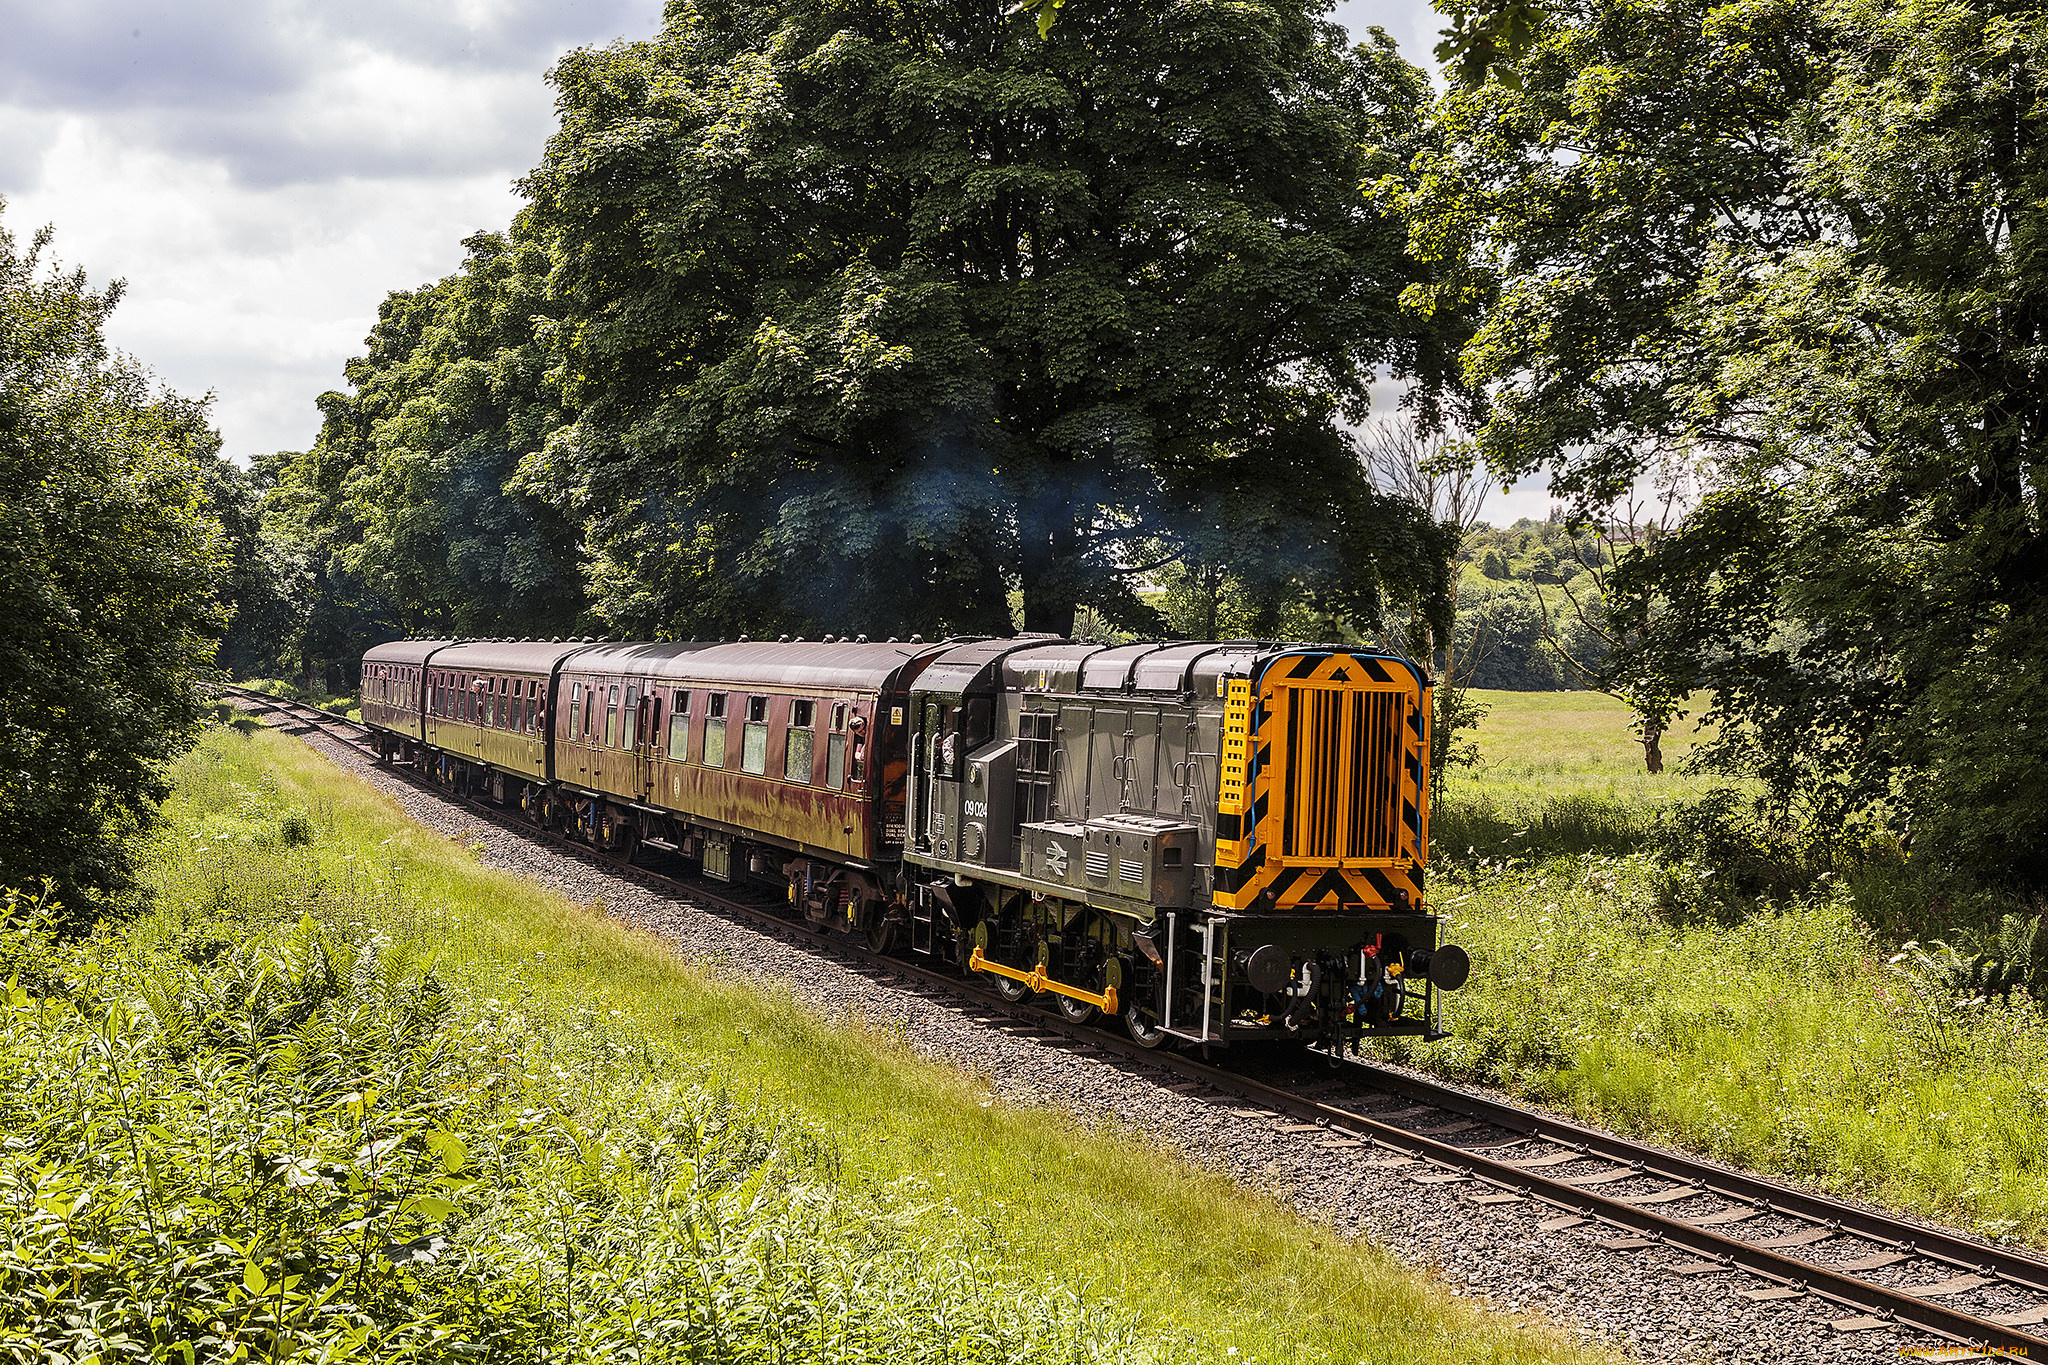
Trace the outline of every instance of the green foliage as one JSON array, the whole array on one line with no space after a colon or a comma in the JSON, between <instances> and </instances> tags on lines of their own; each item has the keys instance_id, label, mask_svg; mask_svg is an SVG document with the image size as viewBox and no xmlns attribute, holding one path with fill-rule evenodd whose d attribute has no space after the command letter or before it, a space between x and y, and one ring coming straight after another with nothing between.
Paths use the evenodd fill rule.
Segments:
<instances>
[{"instance_id":1,"label":"green foliage","mask_svg":"<svg viewBox=\"0 0 2048 1365\"><path fill-rule=\"evenodd\" d=\"M1548 466L1555 489L1587 508L1607 505L1648 472L1671 464L1703 466L1708 494L1674 533L1618 569L1610 604L1644 674L1713 690L1721 767L1760 775L1773 799L1832 823L1880 812L1910 832L1917 855L2037 887L2048 883L2048 561L2044 449L2048 199L2048 14L2036 0L1897 6L1868 0L1652 7L1599 0L1555 8L1490 80L1446 96L1412 178L1382 199L1413 214L1412 244L1440 272L1409 295L1421 310L1485 306L1486 319L1463 353L1466 374L1492 401L1476 439L1489 469L1506 478Z\"/></svg>"},{"instance_id":2,"label":"green foliage","mask_svg":"<svg viewBox=\"0 0 2048 1365\"><path fill-rule=\"evenodd\" d=\"M538 1031L499 1001L465 1001L376 935L353 943L306 920L283 929L256 919L143 923L136 934L64 952L44 935L37 951L63 964L60 981L9 984L0 1003L0 1183L10 1207L0 1264L0 1353L171 1359L584 1360L768 1361L826 1352L840 1360L1064 1361L1172 1355L1169 1343L1138 1344L1136 1325L1062 1293L1009 1289L972 1257L920 1250L891 1210L833 1183L833 1153L821 1139L658 1076L647 1053L584 1020L574 1039Z\"/></svg>"},{"instance_id":3,"label":"green foliage","mask_svg":"<svg viewBox=\"0 0 2048 1365\"><path fill-rule=\"evenodd\" d=\"M1302 1221L1279 1201L1189 1164L1087 1112L1077 1115L1015 1098L992 1077L920 1057L898 1027L830 1014L762 979L754 963L680 958L674 942L479 861L475 851L401 815L395 804L296 741L271 732L220 731L188 755L147 866L160 909L124 939L198 968L222 961L253 939L312 914L331 943L387 936L386 969L413 981L428 951L452 1012L449 1037L510 1103L523 1103L505 1083L529 1076L608 1152L627 1142L616 1126L652 1106L693 1116L695 1096L726 1096L727 1127L768 1132L799 1197L834 1217L820 1225L771 1205L763 1267L799 1281L777 1302L801 1323L812 1283L790 1251L830 1263L817 1282L832 1296L813 1341L764 1336L790 1359L1091 1360L1372 1360L1389 1365L1606 1359L1540 1323L1471 1306L1371 1245ZM632 1213L652 1250L664 1254L662 1218L631 1190L600 1210L599 1242ZM750 1311L751 1262L741 1254L701 1268L708 1290ZM636 1323L577 1291L584 1331L609 1333ZM517 1262L562 1265L560 1237L530 1248L471 1242ZM469 1209L497 1196L472 1186L445 1235L483 1237ZM316 830L311 844L287 845L279 814L303 810ZM840 1349L831 1332L846 1323L876 1326ZM474 1164L490 1139L460 1130ZM535 1169L543 1198L557 1177L545 1164ZM963 1332L957 1351L931 1334Z\"/></svg>"},{"instance_id":4,"label":"green foliage","mask_svg":"<svg viewBox=\"0 0 2048 1365\"><path fill-rule=\"evenodd\" d=\"M1573 544L1573 532L1561 522L1524 519L1505 529L1479 524L1464 534L1457 557L1461 579L1456 619L1459 655L1469 663L1471 687L1519 691L1567 690L1583 685L1565 667L1547 638L1545 610L1537 594L1575 570L1579 548ZM1554 613L1551 625L1572 648L1585 646L1585 630L1578 621Z\"/></svg>"},{"instance_id":5,"label":"green foliage","mask_svg":"<svg viewBox=\"0 0 2048 1365\"><path fill-rule=\"evenodd\" d=\"M463 242L468 254L460 270L435 284L387 297L368 341L369 352L346 366L352 393L329 393L320 400L325 419L316 450L290 473L319 469L337 483L341 505L324 513L345 533L333 549L337 570L389 605L409 635L560 634L576 624L583 599L573 527L549 504L506 487L521 459L537 453L563 421L558 386L547 379L544 334L549 324L547 249L523 214L508 234L477 233Z\"/></svg>"},{"instance_id":6,"label":"green foliage","mask_svg":"<svg viewBox=\"0 0 2048 1365\"><path fill-rule=\"evenodd\" d=\"M215 661L233 677L245 677L274 670L297 657L296 646L313 605L311 573L300 548L264 516L262 481L229 460L217 457L204 468L208 513L220 524L229 560L222 595L231 613Z\"/></svg>"},{"instance_id":7,"label":"green foliage","mask_svg":"<svg viewBox=\"0 0 2048 1365\"><path fill-rule=\"evenodd\" d=\"M1391 1049L1413 1065L1463 1078L1498 1083L1570 1112L1746 1165L1796 1173L1826 1187L2041 1242L2048 1237L2048 1046L2040 910L1911 855L1880 834L1857 846L1780 824L1754 788L1719 793L1701 776L1645 774L1626 733L1627 707L1599 693L1487 693L1493 709L1479 730L1480 765L1453 773L1432 818L1431 902L1474 956L1474 978L1447 1013L1456 1037L1442 1046Z\"/></svg>"},{"instance_id":8,"label":"green foliage","mask_svg":"<svg viewBox=\"0 0 2048 1365\"><path fill-rule=\"evenodd\" d=\"M47 229L23 253L0 225L0 680L0 887L55 883L59 900L81 919L106 906L131 880L127 835L147 823L164 789L161 765L189 744L200 715L196 684L210 659L223 614L214 597L223 566L218 526L205 513L205 473L218 446L201 404L158 389L145 370L107 349L103 326L122 293L118 285L94 292L82 272L44 268Z\"/></svg>"},{"instance_id":9,"label":"green foliage","mask_svg":"<svg viewBox=\"0 0 2048 1365\"><path fill-rule=\"evenodd\" d=\"M554 341L574 420L525 463L521 488L542 492L587 530L596 611L626 630L717 633L784 628L1008 632L1008 589L1019 585L1024 627L1065 633L1082 605L1136 630L1160 627L1134 590L1149 546L1165 541L1197 567L1222 564L1259 604L1298 598L1372 626L1386 596L1441 600L1435 528L1364 480L1338 422L1361 415L1376 370L1439 379L1436 335L1396 306L1411 273L1398 226L1358 198L1359 181L1399 166L1427 85L1381 38L1353 52L1299 0L1153 9L1093 5L1065 10L1043 36L1028 14L936 3L882 8L790 0L767 6L671 6L660 38L571 54L556 70L563 126L526 186L554 256Z\"/></svg>"},{"instance_id":10,"label":"green foliage","mask_svg":"<svg viewBox=\"0 0 2048 1365\"><path fill-rule=\"evenodd\" d=\"M2000 996L1972 947L1893 962L1862 922L1843 880L1822 881L1811 894L1747 908L1747 914L1677 923L1658 904L1663 870L1651 854L1494 859L1432 872L1432 900L1474 957L1472 984L1462 991L1449 1017L1456 1037L1438 1046L1386 1048L1407 1063L1462 1080L1499 1084L1556 1109L1745 1166L1795 1175L1823 1188L2033 1242L2048 1238L2048 1026L2038 1005L2018 988Z\"/></svg>"}]
</instances>

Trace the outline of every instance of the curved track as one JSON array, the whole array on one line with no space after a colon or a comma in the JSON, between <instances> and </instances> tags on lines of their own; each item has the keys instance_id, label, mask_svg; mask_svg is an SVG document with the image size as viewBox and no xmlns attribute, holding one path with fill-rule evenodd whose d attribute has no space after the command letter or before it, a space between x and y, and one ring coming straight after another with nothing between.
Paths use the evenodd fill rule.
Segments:
<instances>
[{"instance_id":1,"label":"curved track","mask_svg":"<svg viewBox=\"0 0 2048 1365\"><path fill-rule=\"evenodd\" d=\"M851 938L787 919L780 901L749 902L700 881L606 860L614 869L867 966L912 976L970 1000L991 1021L1116 1052L1256 1105L1240 1114L1269 1117L1286 1131L1323 1132L1320 1145L1379 1165L1411 1167L1417 1184L1469 1184L1475 1217L1497 1205L1541 1201L1558 1212L1539 1226L1551 1234L1598 1224L1600 1246L1617 1253L1675 1250L1694 1258L1668 1267L1673 1274L1699 1276L1724 1298L1787 1299L1810 1295L1848 1310L1833 1325L1842 1332L1893 1326L1912 1328L1987 1352L2048 1357L2048 1259L1834 1200L1775 1181L1581 1126L1371 1063L1350 1058L1315 1084L1278 1083L1188 1054L1147 1050L1100 1026L1071 1023L1054 1011L1007 1002L957 975L871 952ZM220 688L235 704L296 734L315 730L357 744L368 729L337 713L232 687ZM420 786L519 830L603 858L582 845L492 805L451 796L444 788L415 779ZM1753 1239L1741 1236L1745 1223L1793 1229ZM1734 1273L1752 1282L1710 1280Z\"/></svg>"}]
</instances>

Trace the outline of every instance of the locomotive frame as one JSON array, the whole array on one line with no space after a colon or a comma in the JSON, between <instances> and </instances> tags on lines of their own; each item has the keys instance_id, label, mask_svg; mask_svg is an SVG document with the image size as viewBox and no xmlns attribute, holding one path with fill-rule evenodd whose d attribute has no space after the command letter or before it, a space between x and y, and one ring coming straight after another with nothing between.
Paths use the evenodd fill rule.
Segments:
<instances>
[{"instance_id":1,"label":"locomotive frame","mask_svg":"<svg viewBox=\"0 0 2048 1365\"><path fill-rule=\"evenodd\" d=\"M1047 992L1070 1019L1118 1014L1139 1043L1217 1046L1276 1037L1339 1051L1377 1034L1439 1035L1441 992L1462 986L1470 964L1426 907L1430 682L1409 660L1336 646L1254 641L1096 645L1028 635L1003 639L700 643L415 640L382 645L364 655L363 716L384 759L414 762L438 781L507 805L629 862L644 844L696 860L709 878L780 883L794 914L862 936L870 944L986 974L1006 996Z\"/></svg>"}]
</instances>

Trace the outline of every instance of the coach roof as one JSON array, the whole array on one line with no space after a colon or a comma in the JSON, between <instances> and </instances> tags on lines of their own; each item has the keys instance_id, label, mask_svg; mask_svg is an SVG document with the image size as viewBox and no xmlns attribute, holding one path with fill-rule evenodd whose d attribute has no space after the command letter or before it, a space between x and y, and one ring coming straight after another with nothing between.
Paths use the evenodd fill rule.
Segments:
<instances>
[{"instance_id":1,"label":"coach roof","mask_svg":"<svg viewBox=\"0 0 2048 1365\"><path fill-rule=\"evenodd\" d=\"M431 639L427 640L405 639L378 645L366 651L363 657L364 664L392 664L417 665L426 661L428 655L453 642L443 639Z\"/></svg>"},{"instance_id":2,"label":"coach roof","mask_svg":"<svg viewBox=\"0 0 2048 1365\"><path fill-rule=\"evenodd\" d=\"M547 675L558 661L579 651L598 647L571 641L537 641L477 640L454 643L433 656L431 663L434 668L456 669L473 672Z\"/></svg>"},{"instance_id":3,"label":"coach roof","mask_svg":"<svg viewBox=\"0 0 2048 1365\"><path fill-rule=\"evenodd\" d=\"M728 644L620 643L597 646L571 660L564 671L646 678L660 682L810 690L880 691L905 665L920 664L944 651L945 645L794 641L790 642L744 642Z\"/></svg>"}]
</instances>

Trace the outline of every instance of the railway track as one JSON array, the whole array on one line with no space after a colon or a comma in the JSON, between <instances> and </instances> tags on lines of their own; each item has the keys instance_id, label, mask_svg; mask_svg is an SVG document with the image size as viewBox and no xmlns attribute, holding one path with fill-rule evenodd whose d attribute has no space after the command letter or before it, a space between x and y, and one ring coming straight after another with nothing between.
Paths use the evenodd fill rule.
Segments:
<instances>
[{"instance_id":1,"label":"railway track","mask_svg":"<svg viewBox=\"0 0 2048 1365\"><path fill-rule=\"evenodd\" d=\"M750 902L696 880L614 861L562 835L408 774L416 784L528 836L537 836L776 935L967 1000L986 1021L1040 1037L1109 1052L1242 1103L1236 1112L1380 1167L1398 1167L1418 1184L1469 1186L1474 1214L1505 1205L1541 1204L1552 1211L1538 1226L1549 1235L1588 1235L1612 1254L1676 1255L1664 1268L1732 1304L1810 1297L1844 1311L1831 1325L1842 1333L1895 1327L1925 1332L1984 1355L2048 1356L2048 1259L1842 1202L1771 1180L1599 1131L1355 1058L1311 1084L1280 1083L1189 1054L1144 1049L1099 1025L1077 1024L1029 1002L1012 1003L957 976L875 953L855 940L786 918L779 901ZM352 745L369 733L361 724L331 711L225 686L234 704L295 734L317 731Z\"/></svg>"}]
</instances>

